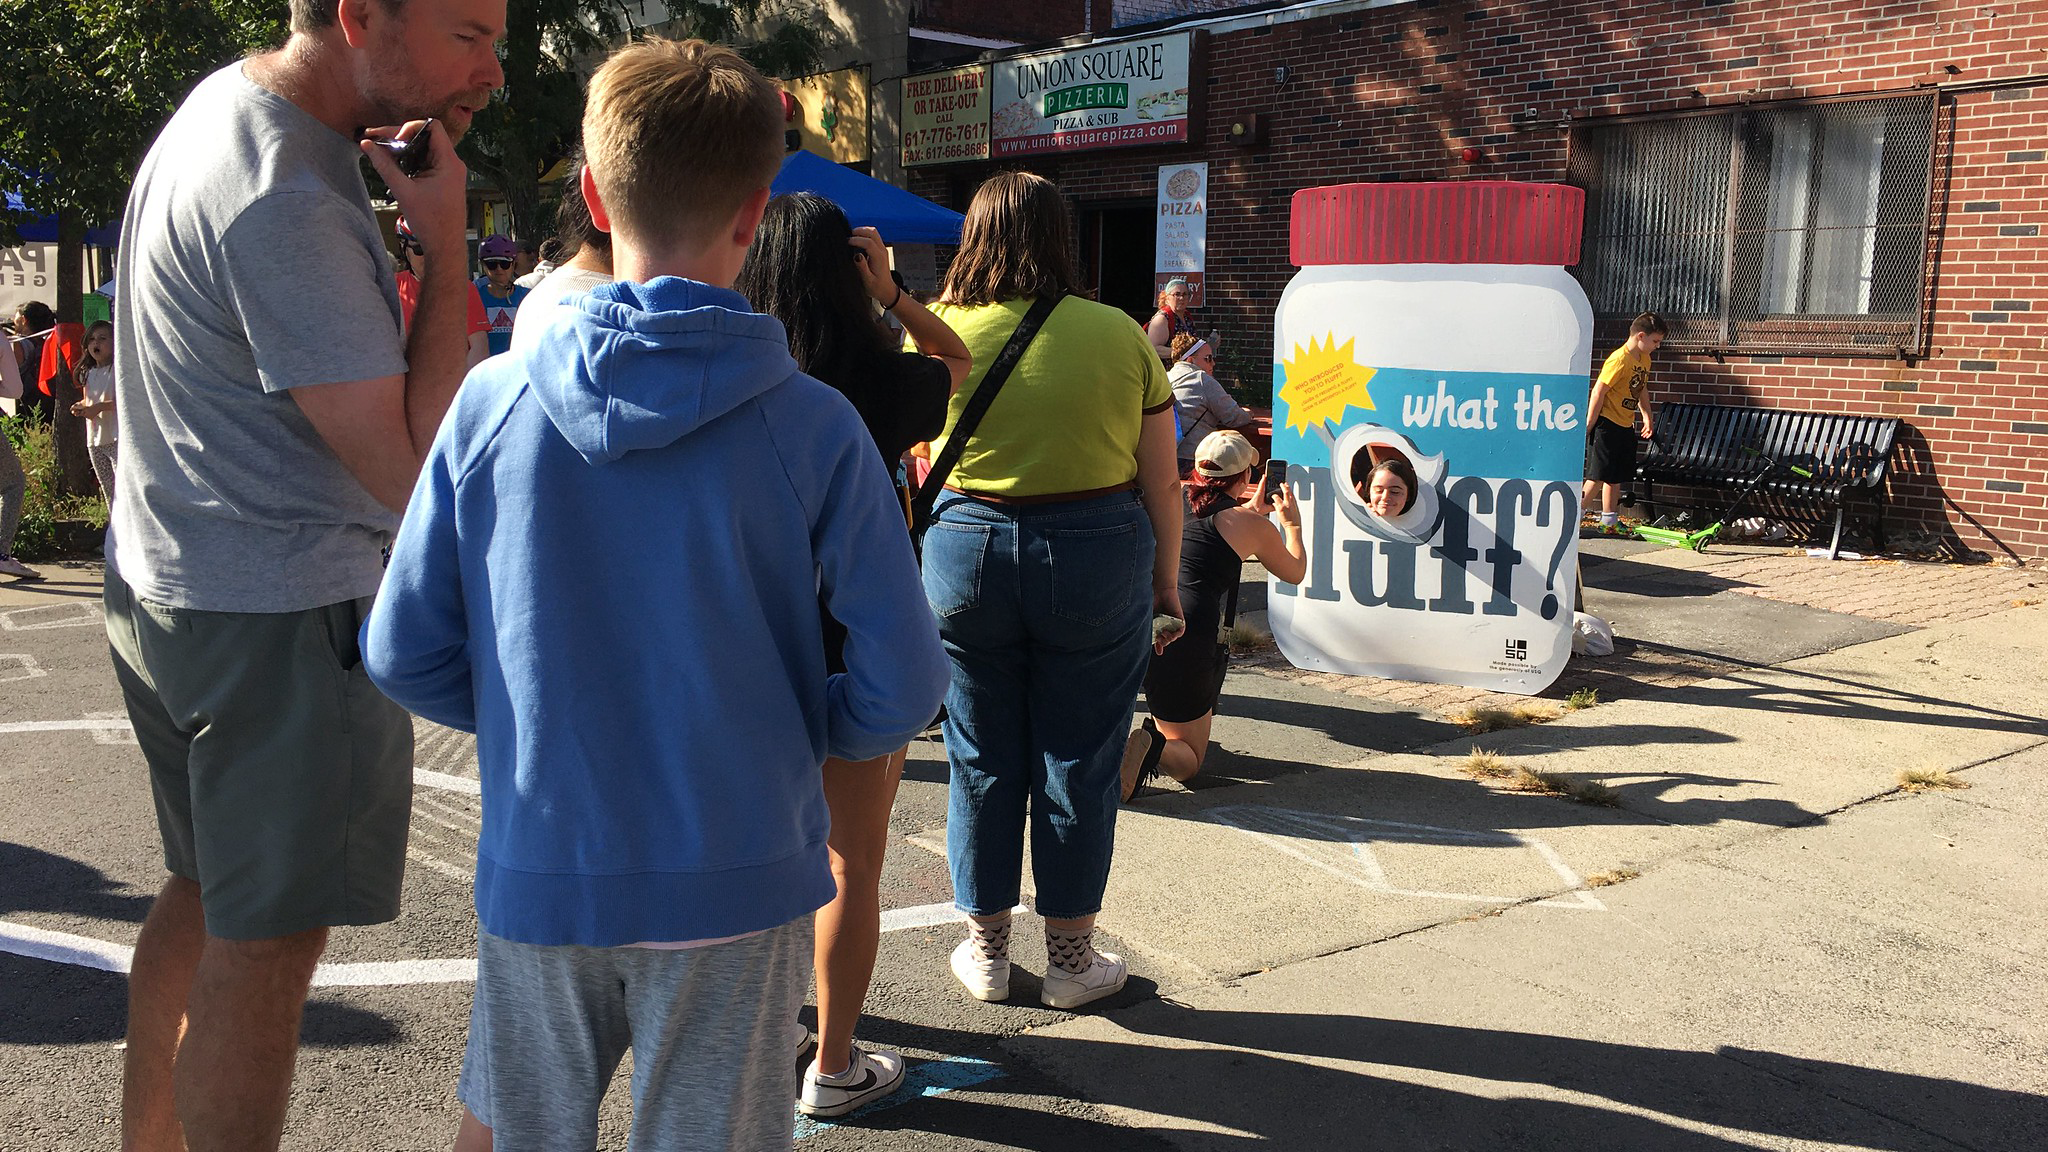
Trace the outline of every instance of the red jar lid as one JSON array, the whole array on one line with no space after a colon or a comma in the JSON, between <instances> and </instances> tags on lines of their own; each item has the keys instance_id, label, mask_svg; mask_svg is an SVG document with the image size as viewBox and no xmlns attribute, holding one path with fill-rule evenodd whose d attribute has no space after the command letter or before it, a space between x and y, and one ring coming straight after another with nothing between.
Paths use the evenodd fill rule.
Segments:
<instances>
[{"instance_id":1,"label":"red jar lid","mask_svg":"<svg viewBox=\"0 0 2048 1152\"><path fill-rule=\"evenodd\" d=\"M1559 184L1497 181L1453 181L1417 183L1364 183L1300 189L1292 198L1291 259L1297 266L1354 264L1473 263L1570 266L1579 260L1584 204L1584 190Z\"/></svg>"}]
</instances>

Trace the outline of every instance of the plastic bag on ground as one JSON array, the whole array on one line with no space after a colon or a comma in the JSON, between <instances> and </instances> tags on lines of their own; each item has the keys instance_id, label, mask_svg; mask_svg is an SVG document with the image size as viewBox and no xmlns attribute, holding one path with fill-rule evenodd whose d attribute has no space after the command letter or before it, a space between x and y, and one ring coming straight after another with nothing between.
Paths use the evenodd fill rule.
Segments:
<instances>
[{"instance_id":1,"label":"plastic bag on ground","mask_svg":"<svg viewBox=\"0 0 2048 1152\"><path fill-rule=\"evenodd\" d=\"M1611 625L1605 619L1583 612L1576 612L1574 616L1573 635L1573 654L1598 657L1611 655L1614 651L1614 638Z\"/></svg>"}]
</instances>

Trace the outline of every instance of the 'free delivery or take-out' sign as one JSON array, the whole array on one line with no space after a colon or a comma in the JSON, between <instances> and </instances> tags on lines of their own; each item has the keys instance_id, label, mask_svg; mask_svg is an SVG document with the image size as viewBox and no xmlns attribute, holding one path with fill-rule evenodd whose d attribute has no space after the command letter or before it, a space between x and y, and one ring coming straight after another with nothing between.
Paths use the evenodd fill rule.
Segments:
<instances>
[{"instance_id":1,"label":"'free delivery or take-out' sign","mask_svg":"<svg viewBox=\"0 0 2048 1152\"><path fill-rule=\"evenodd\" d=\"M989 155L989 67L977 65L947 71L907 76L902 80L902 163L907 167L986 159Z\"/></svg>"},{"instance_id":2,"label":"'free delivery or take-out' sign","mask_svg":"<svg viewBox=\"0 0 2048 1152\"><path fill-rule=\"evenodd\" d=\"M992 155L998 158L1044 153L1184 142L1190 139L1192 33L1106 43L998 61L993 67Z\"/></svg>"}]
</instances>

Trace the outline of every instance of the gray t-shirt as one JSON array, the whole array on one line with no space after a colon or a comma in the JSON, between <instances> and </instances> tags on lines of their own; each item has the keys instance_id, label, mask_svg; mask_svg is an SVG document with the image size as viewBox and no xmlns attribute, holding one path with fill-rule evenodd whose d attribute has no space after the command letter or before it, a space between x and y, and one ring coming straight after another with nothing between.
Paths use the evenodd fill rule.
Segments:
<instances>
[{"instance_id":1,"label":"gray t-shirt","mask_svg":"<svg viewBox=\"0 0 2048 1152\"><path fill-rule=\"evenodd\" d=\"M124 219L114 323L122 498L113 505L107 559L141 598L171 606L229 612L291 612L375 594L382 574L381 554L399 521L354 479L287 393L297 387L404 375L407 369L394 276L361 174L357 146L287 100L251 82L236 63L203 80L163 129L136 174Z\"/></svg>"}]
</instances>

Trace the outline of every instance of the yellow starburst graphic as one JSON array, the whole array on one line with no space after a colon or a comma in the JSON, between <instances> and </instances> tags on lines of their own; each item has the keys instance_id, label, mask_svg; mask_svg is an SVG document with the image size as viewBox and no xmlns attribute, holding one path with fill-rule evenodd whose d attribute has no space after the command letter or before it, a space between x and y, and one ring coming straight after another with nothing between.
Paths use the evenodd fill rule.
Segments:
<instances>
[{"instance_id":1,"label":"yellow starburst graphic","mask_svg":"<svg viewBox=\"0 0 2048 1152\"><path fill-rule=\"evenodd\" d=\"M1284 374L1280 397L1287 403L1287 425L1304 432L1318 424L1341 421L1348 406L1376 410L1367 386L1377 370L1356 364L1353 356L1354 339L1337 346L1333 334L1321 345L1313 337L1306 349L1296 343L1294 359L1283 361Z\"/></svg>"}]
</instances>

